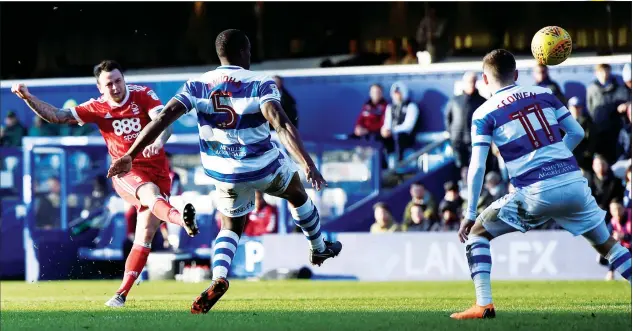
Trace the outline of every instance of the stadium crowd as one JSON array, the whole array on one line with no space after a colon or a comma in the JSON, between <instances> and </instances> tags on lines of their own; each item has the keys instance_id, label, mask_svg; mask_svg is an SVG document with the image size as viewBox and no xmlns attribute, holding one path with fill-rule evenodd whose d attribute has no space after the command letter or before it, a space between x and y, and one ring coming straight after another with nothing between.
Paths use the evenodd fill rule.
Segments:
<instances>
[{"instance_id":1,"label":"stadium crowd","mask_svg":"<svg viewBox=\"0 0 633 331\"><path fill-rule=\"evenodd\" d=\"M536 85L547 87L569 108L572 115L581 125L585 131L585 138L573 152L600 207L607 211L606 222L612 230L614 236L628 248L631 244L631 65L626 65L622 75L624 84L619 84L607 63L595 66L595 81L588 86L586 102L574 95L567 101L558 84L549 77L546 66L535 66L532 72ZM473 73L466 73L463 78L463 93L452 98L446 107L446 128L450 135L450 140L456 165L460 172L461 179L457 182L447 182L444 186L444 195L439 202L419 182L410 186L411 200L404 211L402 220L395 220L389 206L381 201L374 206L374 223L369 230L373 233L384 233L402 231L456 231L462 218L462 211L465 206L467 183L467 167L470 157L470 125L473 113L485 100L475 87L476 77ZM382 88L378 85L371 85L369 94L371 98L363 105L353 135L380 140L390 138L382 133L403 123L406 116L399 115L382 97ZM478 211L482 211L491 203L514 189L509 182L503 160L494 144L488 159L484 187L480 196ZM388 116L403 119L392 124L382 119ZM552 221L543 225L540 229L558 228ZM403 87L395 86L391 88L393 101L393 91ZM415 131L406 131L406 135L415 135Z\"/></svg>"}]
</instances>

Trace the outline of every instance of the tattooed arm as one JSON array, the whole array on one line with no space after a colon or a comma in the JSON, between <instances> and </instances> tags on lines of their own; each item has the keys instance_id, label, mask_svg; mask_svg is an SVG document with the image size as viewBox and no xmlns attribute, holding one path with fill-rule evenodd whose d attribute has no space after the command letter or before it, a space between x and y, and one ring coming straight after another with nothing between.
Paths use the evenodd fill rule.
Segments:
<instances>
[{"instance_id":1,"label":"tattooed arm","mask_svg":"<svg viewBox=\"0 0 633 331\"><path fill-rule=\"evenodd\" d=\"M62 124L78 124L77 120L70 110L66 109L59 109L47 103L40 100L30 93L24 84L16 84L12 87L11 91L19 97L24 100L27 105L40 117L49 123Z\"/></svg>"}]
</instances>

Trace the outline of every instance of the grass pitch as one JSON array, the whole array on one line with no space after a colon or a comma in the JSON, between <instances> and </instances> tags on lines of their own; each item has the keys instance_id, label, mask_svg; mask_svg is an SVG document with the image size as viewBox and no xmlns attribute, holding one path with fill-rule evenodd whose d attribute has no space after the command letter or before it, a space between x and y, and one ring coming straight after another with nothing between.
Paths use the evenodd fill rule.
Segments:
<instances>
[{"instance_id":1,"label":"grass pitch","mask_svg":"<svg viewBox=\"0 0 633 331\"><path fill-rule=\"evenodd\" d=\"M133 288L125 308L116 310L102 306L118 286L119 281L66 281L29 284L21 282L1 282L1 331L24 330L105 330L110 331L133 330L214 330L218 331L247 330L355 330L387 330L391 331L416 330L631 330L631 287L625 282L493 282L493 291L497 308L497 318L493 320L455 321L449 318L450 313L469 307L474 301L473 285L469 282L335 282L279 281L257 282L233 281L228 292L208 315L190 315L189 310L192 299L206 287L206 283L188 284L171 281L146 282Z\"/></svg>"}]
</instances>

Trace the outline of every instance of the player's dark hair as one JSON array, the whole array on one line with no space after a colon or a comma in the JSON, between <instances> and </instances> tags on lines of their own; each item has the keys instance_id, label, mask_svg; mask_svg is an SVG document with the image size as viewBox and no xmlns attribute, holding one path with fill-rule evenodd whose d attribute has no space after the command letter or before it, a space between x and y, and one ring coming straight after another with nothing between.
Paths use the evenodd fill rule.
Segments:
<instances>
[{"instance_id":1,"label":"player's dark hair","mask_svg":"<svg viewBox=\"0 0 633 331\"><path fill-rule=\"evenodd\" d=\"M493 76L496 79L502 81L513 80L516 69L516 62L513 54L506 50L502 49L495 49L486 55L483 60L483 69Z\"/></svg>"},{"instance_id":2,"label":"player's dark hair","mask_svg":"<svg viewBox=\"0 0 633 331\"><path fill-rule=\"evenodd\" d=\"M216 52L220 58L234 59L239 57L241 51L247 48L249 44L249 40L245 33L239 30L235 29L229 29L221 32L217 37L215 42Z\"/></svg>"},{"instance_id":3,"label":"player's dark hair","mask_svg":"<svg viewBox=\"0 0 633 331\"><path fill-rule=\"evenodd\" d=\"M379 83L374 83L370 85L370 89L375 86L376 87L378 87L382 92L383 88Z\"/></svg>"},{"instance_id":4,"label":"player's dark hair","mask_svg":"<svg viewBox=\"0 0 633 331\"><path fill-rule=\"evenodd\" d=\"M610 203L614 203L622 205L623 203L622 199L616 198L612 198L614 199L611 199Z\"/></svg>"},{"instance_id":5,"label":"player's dark hair","mask_svg":"<svg viewBox=\"0 0 633 331\"><path fill-rule=\"evenodd\" d=\"M115 70L119 70L122 74L123 71L121 65L117 62L113 60L104 60L98 64L94 67L93 72L94 76L98 79L101 73L104 72L111 72Z\"/></svg>"},{"instance_id":6,"label":"player's dark hair","mask_svg":"<svg viewBox=\"0 0 633 331\"><path fill-rule=\"evenodd\" d=\"M603 63L604 64L600 64L596 65L595 70L596 71L608 71L610 72L612 68L611 67L609 64Z\"/></svg>"}]
</instances>

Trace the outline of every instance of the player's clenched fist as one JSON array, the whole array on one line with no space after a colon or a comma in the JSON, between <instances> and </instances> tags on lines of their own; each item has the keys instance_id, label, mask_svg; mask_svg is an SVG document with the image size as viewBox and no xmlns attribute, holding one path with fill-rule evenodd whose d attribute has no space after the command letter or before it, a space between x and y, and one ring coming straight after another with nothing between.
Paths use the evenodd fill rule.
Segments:
<instances>
[{"instance_id":1,"label":"player's clenched fist","mask_svg":"<svg viewBox=\"0 0 633 331\"><path fill-rule=\"evenodd\" d=\"M123 175L127 173L131 170L132 164L132 157L127 154L122 157L114 161L113 162L110 167L108 171L107 177L110 178L117 175Z\"/></svg>"},{"instance_id":2,"label":"player's clenched fist","mask_svg":"<svg viewBox=\"0 0 633 331\"><path fill-rule=\"evenodd\" d=\"M24 100L27 100L32 97L29 91L25 84L14 84L11 89L11 92L15 94L20 98Z\"/></svg>"},{"instance_id":3,"label":"player's clenched fist","mask_svg":"<svg viewBox=\"0 0 633 331\"><path fill-rule=\"evenodd\" d=\"M148 158L152 156L158 155L163 147L163 145L159 142L154 142L154 143L144 148L143 153L142 153L144 157Z\"/></svg>"},{"instance_id":4,"label":"player's clenched fist","mask_svg":"<svg viewBox=\"0 0 633 331\"><path fill-rule=\"evenodd\" d=\"M318 191L322 188L328 186L327 182L325 180L319 171L313 166L305 168L305 172L307 181L310 185Z\"/></svg>"}]
</instances>

